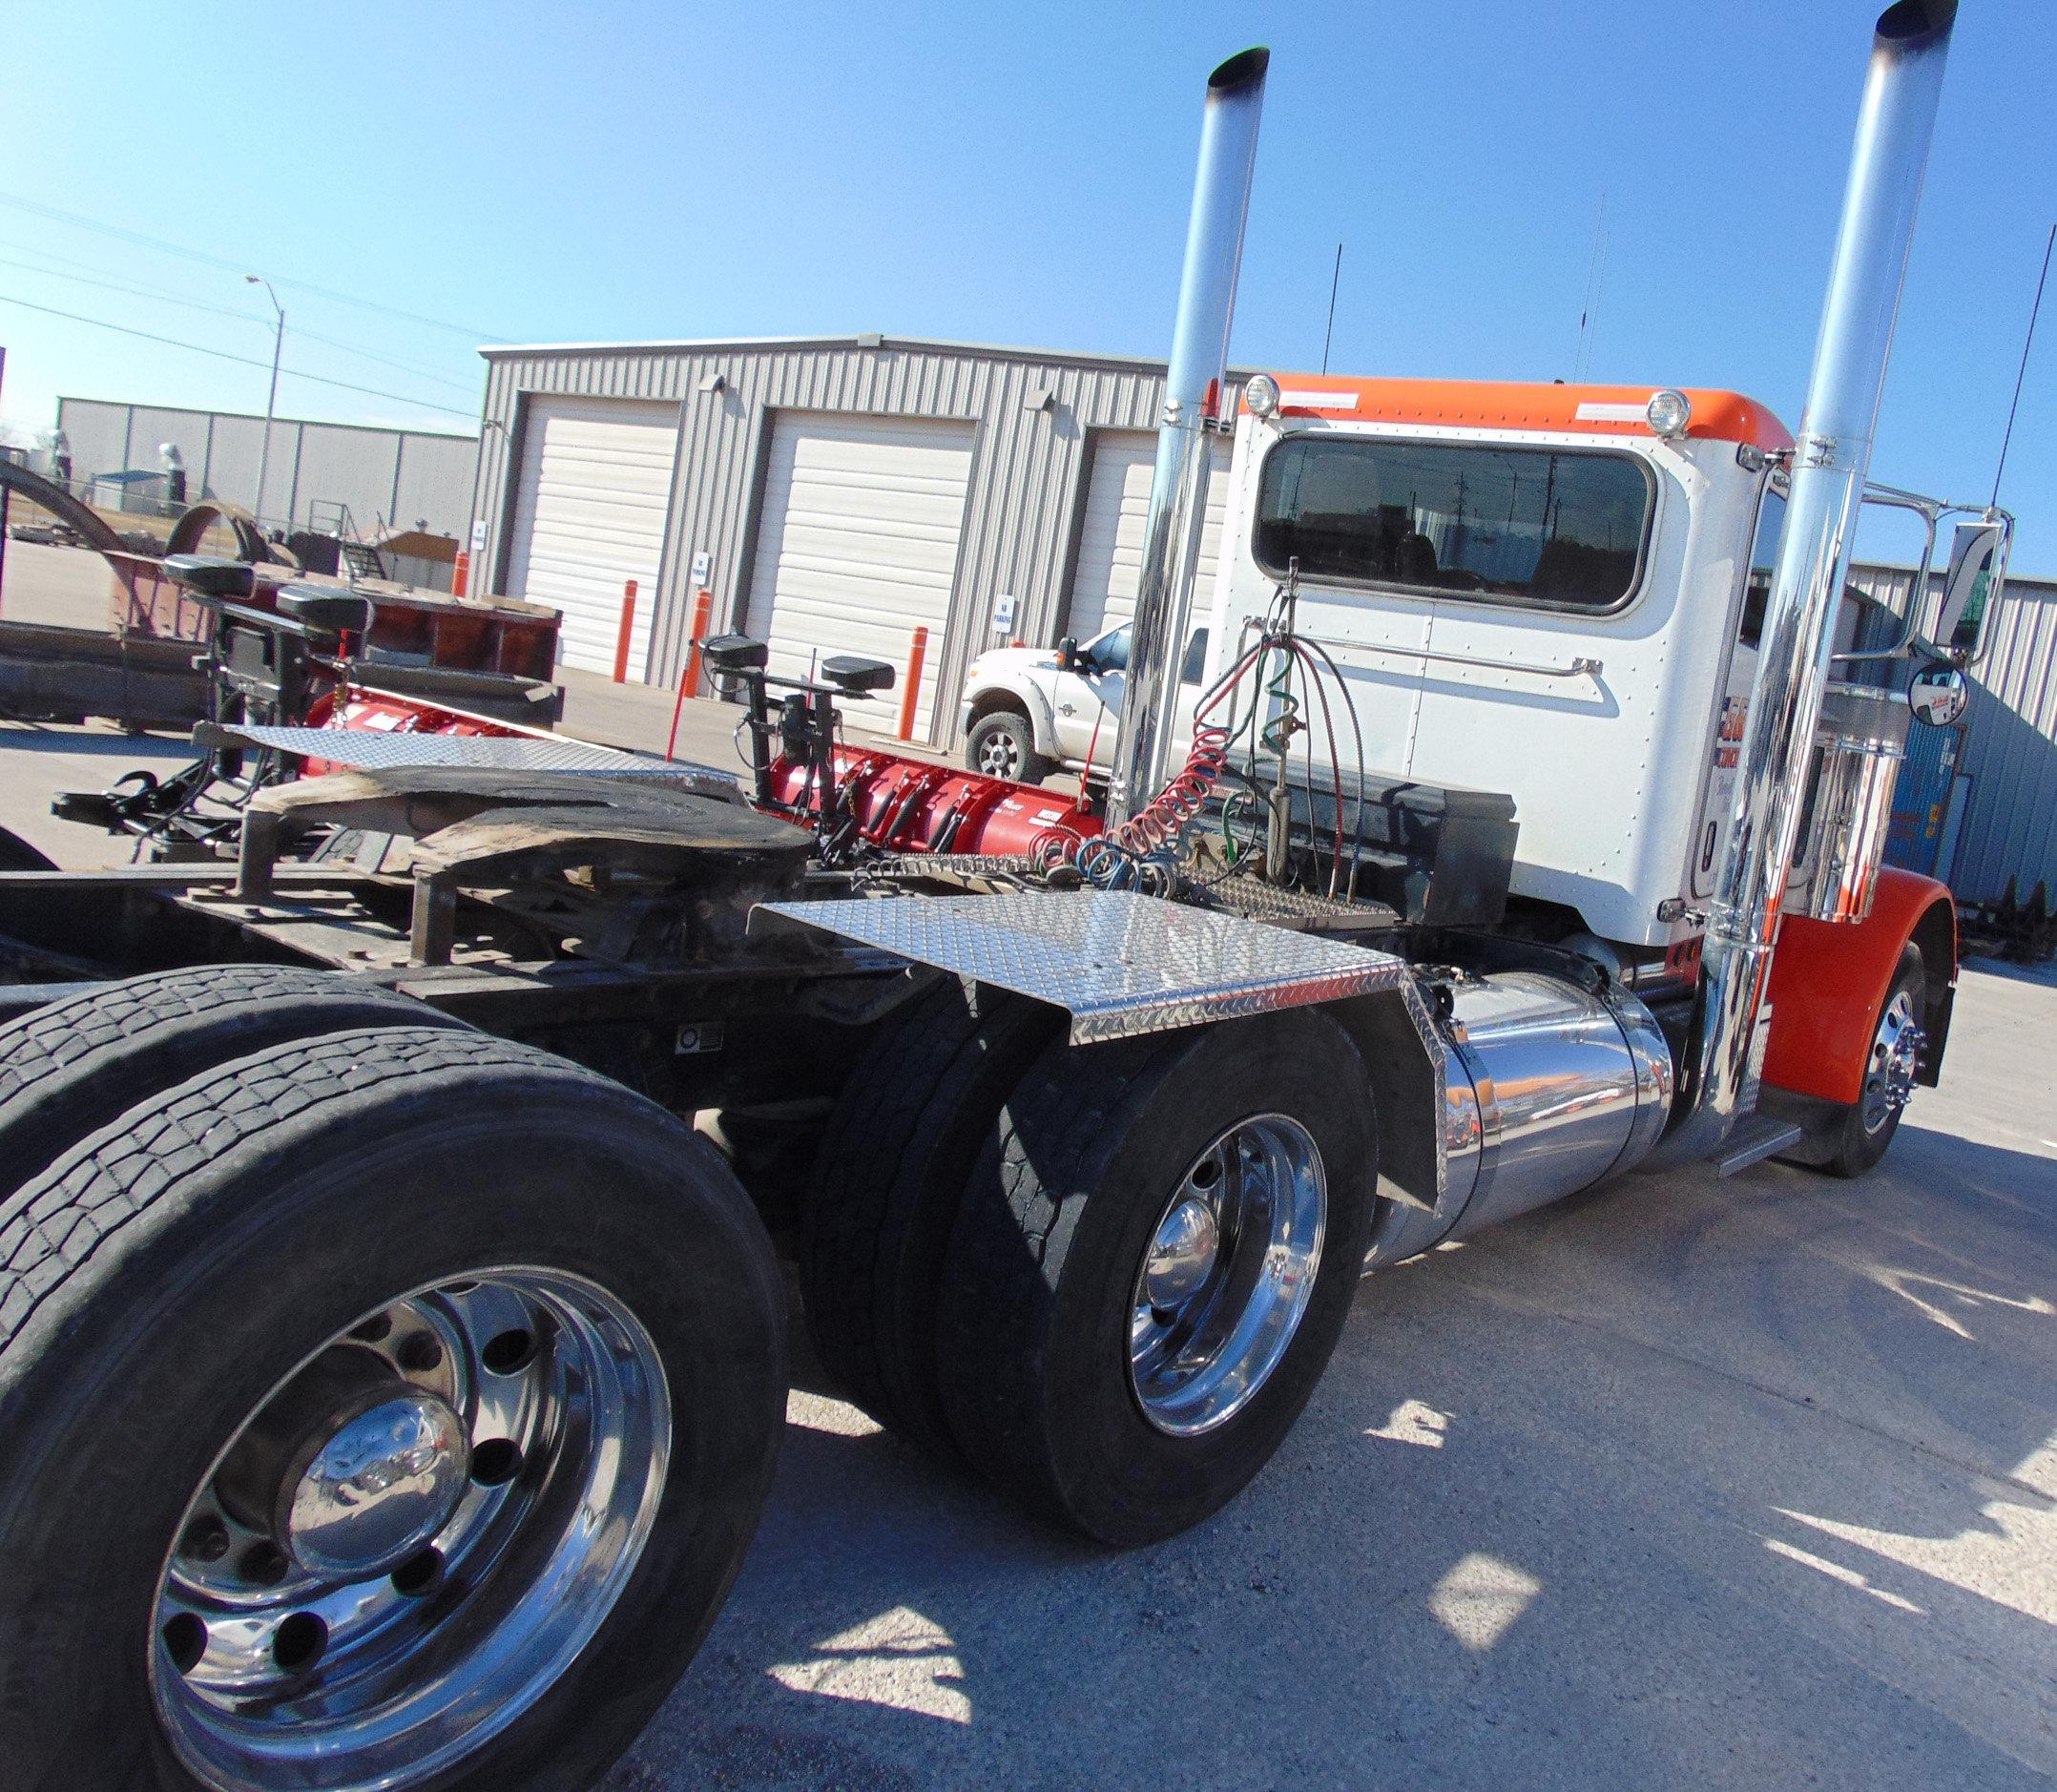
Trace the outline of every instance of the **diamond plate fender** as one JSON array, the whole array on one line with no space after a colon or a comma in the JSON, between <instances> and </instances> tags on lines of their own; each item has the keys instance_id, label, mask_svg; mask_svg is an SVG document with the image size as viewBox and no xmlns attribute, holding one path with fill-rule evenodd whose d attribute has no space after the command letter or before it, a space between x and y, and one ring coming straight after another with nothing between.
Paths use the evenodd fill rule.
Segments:
<instances>
[{"instance_id":1,"label":"diamond plate fender","mask_svg":"<svg viewBox=\"0 0 2057 1792\"><path fill-rule=\"evenodd\" d=\"M1394 955L1132 892L1079 891L929 898L905 896L760 905L756 915L816 928L1064 1009L1071 1015L1070 1039L1083 1044L1388 990L1412 984L1407 963Z\"/></svg>"}]
</instances>

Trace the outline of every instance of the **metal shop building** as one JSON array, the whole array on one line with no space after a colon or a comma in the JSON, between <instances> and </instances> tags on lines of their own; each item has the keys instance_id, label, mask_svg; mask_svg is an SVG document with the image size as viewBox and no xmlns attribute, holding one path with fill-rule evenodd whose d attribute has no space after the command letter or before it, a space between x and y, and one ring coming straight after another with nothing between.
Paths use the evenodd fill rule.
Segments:
<instances>
[{"instance_id":1,"label":"metal shop building","mask_svg":"<svg viewBox=\"0 0 2057 1792\"><path fill-rule=\"evenodd\" d=\"M368 539L381 522L405 528L426 520L429 532L462 539L469 519L478 444L474 435L376 427L274 417L268 459L263 453L263 416L61 397L56 424L69 440L73 482L128 473L159 474L162 445L176 446L184 463L188 499L230 502L253 511L268 524L291 529L334 520L333 506L347 505L357 531ZM257 492L261 463L265 490Z\"/></svg>"},{"instance_id":2,"label":"metal shop building","mask_svg":"<svg viewBox=\"0 0 2057 1792\"><path fill-rule=\"evenodd\" d=\"M1091 634L1120 616L1132 597L1165 366L1161 361L872 337L489 348L477 509L488 537L478 564L491 588L559 608L565 615L563 664L598 671L613 669L628 578L639 586L631 627L629 676L669 685L681 672L696 590L712 591L714 632L740 628L770 640L775 669L804 674L816 654L860 653L893 661L904 680L914 631L927 631L915 719L915 738L945 744L956 724L948 701L973 655L1006 639ZM1211 509L1216 527L1227 484L1224 443Z\"/></svg>"}]
</instances>

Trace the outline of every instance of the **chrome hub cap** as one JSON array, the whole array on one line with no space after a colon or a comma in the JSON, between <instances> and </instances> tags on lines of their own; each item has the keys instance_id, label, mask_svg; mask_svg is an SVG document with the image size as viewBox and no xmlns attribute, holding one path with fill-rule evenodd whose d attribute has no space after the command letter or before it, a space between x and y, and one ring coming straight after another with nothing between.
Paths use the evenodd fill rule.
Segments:
<instances>
[{"instance_id":1,"label":"chrome hub cap","mask_svg":"<svg viewBox=\"0 0 2057 1792\"><path fill-rule=\"evenodd\" d=\"M295 1563L309 1573L364 1576L391 1571L443 1530L462 1496L468 1474L469 1443L456 1412L436 1395L400 1392L344 1423L323 1443L293 1490L288 1508L285 1545Z\"/></svg>"},{"instance_id":2,"label":"chrome hub cap","mask_svg":"<svg viewBox=\"0 0 2057 1792\"><path fill-rule=\"evenodd\" d=\"M242 1424L190 1501L165 1559L148 1660L155 1705L176 1753L201 1784L225 1792L290 1785L304 1792L395 1792L442 1776L529 1710L597 1632L634 1569L656 1518L673 1443L670 1397L657 1350L632 1312L595 1283L553 1270L506 1266L482 1270L394 1299L312 1355Z\"/></svg>"},{"instance_id":3,"label":"chrome hub cap","mask_svg":"<svg viewBox=\"0 0 2057 1792\"><path fill-rule=\"evenodd\" d=\"M1145 1285L1150 1306L1156 1311L1173 1311L1203 1285L1218 1256L1219 1223L1213 1207L1199 1198L1178 1201L1161 1224L1152 1245L1145 1271Z\"/></svg>"},{"instance_id":4,"label":"chrome hub cap","mask_svg":"<svg viewBox=\"0 0 2057 1792\"><path fill-rule=\"evenodd\" d=\"M1004 733L996 733L987 737L980 749L980 770L989 776L1011 778L1018 768L1019 757L1012 739Z\"/></svg>"},{"instance_id":5,"label":"chrome hub cap","mask_svg":"<svg viewBox=\"0 0 2057 1792\"><path fill-rule=\"evenodd\" d=\"M1862 1122L1867 1133L1877 1133L1911 1097L1925 1033L1917 1023L1912 996L1906 990L1897 990L1881 1015L1871 1052L1861 1097Z\"/></svg>"},{"instance_id":6,"label":"chrome hub cap","mask_svg":"<svg viewBox=\"0 0 2057 1792\"><path fill-rule=\"evenodd\" d=\"M1148 1422L1174 1436L1201 1433L1227 1422L1257 1393L1286 1353L1311 1297L1319 1270L1326 1210L1325 1178L1319 1150L1307 1130L1286 1115L1266 1114L1232 1127L1200 1154L1170 1197L1136 1275L1130 1338L1130 1385Z\"/></svg>"}]
</instances>

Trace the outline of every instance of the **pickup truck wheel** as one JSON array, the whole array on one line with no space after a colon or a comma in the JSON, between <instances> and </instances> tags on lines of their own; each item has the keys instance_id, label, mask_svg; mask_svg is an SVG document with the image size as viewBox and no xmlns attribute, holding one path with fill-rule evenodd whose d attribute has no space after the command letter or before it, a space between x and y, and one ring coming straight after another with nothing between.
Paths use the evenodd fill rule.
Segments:
<instances>
[{"instance_id":1,"label":"pickup truck wheel","mask_svg":"<svg viewBox=\"0 0 2057 1792\"><path fill-rule=\"evenodd\" d=\"M966 767L985 776L1038 785L1056 769L1056 762L1036 751L1033 728L1028 716L1012 709L992 712L975 722L967 734Z\"/></svg>"},{"instance_id":2,"label":"pickup truck wheel","mask_svg":"<svg viewBox=\"0 0 2057 1792\"><path fill-rule=\"evenodd\" d=\"M1063 1025L1060 1011L948 978L886 1018L839 1098L819 1148L803 1209L800 1279L809 1333L822 1365L849 1397L881 1424L935 1457L952 1459L956 1450L943 1413L936 1361L936 1314L945 1257L968 1175L1022 1074Z\"/></svg>"},{"instance_id":3,"label":"pickup truck wheel","mask_svg":"<svg viewBox=\"0 0 2057 1792\"><path fill-rule=\"evenodd\" d=\"M343 974L279 966L224 964L135 977L31 1011L0 1028L0 1198L46 1168L61 1153L126 1110L204 1071L279 1045L329 1032L371 1026L455 1027L460 1025L408 996Z\"/></svg>"},{"instance_id":4,"label":"pickup truck wheel","mask_svg":"<svg viewBox=\"0 0 2057 1792\"><path fill-rule=\"evenodd\" d=\"M1130 1548L1173 1535L1213 1513L1249 1482L1274 1452L1310 1395L1338 1339L1361 1270L1376 1203L1376 1124L1365 1069L1348 1035L1330 1017L1305 1009L1109 1046L1052 1048L1028 1073L971 1177L945 1270L938 1335L945 1408L966 1456L1029 1507L1108 1544Z\"/></svg>"},{"instance_id":5,"label":"pickup truck wheel","mask_svg":"<svg viewBox=\"0 0 2057 1792\"><path fill-rule=\"evenodd\" d=\"M1920 1025L1925 999L1925 971L1920 949L1911 944L1903 948L1900 965L1877 1017L1859 1100L1845 1108L1839 1131L1833 1136L1834 1151L1823 1167L1836 1176L1851 1178L1865 1174L1882 1159L1896 1134L1905 1103L1910 1094L1925 1036Z\"/></svg>"},{"instance_id":6,"label":"pickup truck wheel","mask_svg":"<svg viewBox=\"0 0 2057 1792\"><path fill-rule=\"evenodd\" d=\"M633 1739L699 1644L725 1597L767 1493L785 1395L779 1281L763 1231L719 1156L653 1103L551 1055L468 1031L391 1029L337 1033L239 1061L140 1104L69 1153L0 1212L1 1623L10 1640L0 1736L10 1783L251 1792L586 1787Z\"/></svg>"}]
</instances>

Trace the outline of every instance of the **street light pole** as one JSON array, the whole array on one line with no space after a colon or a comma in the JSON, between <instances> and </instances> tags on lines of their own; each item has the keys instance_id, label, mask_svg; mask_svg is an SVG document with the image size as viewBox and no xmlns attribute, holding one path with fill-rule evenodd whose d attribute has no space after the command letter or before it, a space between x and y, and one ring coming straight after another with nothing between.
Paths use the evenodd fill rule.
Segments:
<instances>
[{"instance_id":1,"label":"street light pole","mask_svg":"<svg viewBox=\"0 0 2057 1792\"><path fill-rule=\"evenodd\" d=\"M254 274L245 274L246 283L258 283L263 286L276 313L275 348L272 365L257 490L252 509L261 527L261 508L268 470L268 461L283 338L284 313L268 280Z\"/></svg>"}]
</instances>

